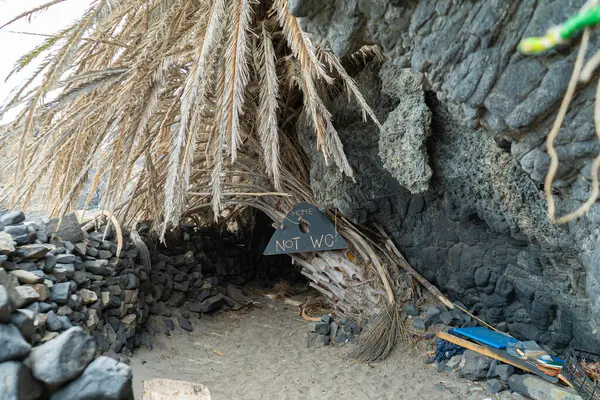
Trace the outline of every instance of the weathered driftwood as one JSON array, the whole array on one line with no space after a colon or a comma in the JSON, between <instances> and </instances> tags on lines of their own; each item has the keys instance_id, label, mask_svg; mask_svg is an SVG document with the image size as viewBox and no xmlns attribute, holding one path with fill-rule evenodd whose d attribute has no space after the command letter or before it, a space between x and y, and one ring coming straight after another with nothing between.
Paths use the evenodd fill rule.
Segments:
<instances>
[{"instance_id":1,"label":"weathered driftwood","mask_svg":"<svg viewBox=\"0 0 600 400\"><path fill-rule=\"evenodd\" d=\"M197 383L178 380L162 379L142 380L142 400L211 400L211 396L209 390L204 385Z\"/></svg>"}]
</instances>

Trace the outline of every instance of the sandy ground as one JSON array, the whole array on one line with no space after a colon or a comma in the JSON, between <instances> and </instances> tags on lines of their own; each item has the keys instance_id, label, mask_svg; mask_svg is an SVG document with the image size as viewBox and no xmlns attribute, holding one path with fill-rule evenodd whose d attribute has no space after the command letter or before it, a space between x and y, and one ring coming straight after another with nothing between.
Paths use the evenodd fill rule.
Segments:
<instances>
[{"instance_id":1,"label":"sandy ground","mask_svg":"<svg viewBox=\"0 0 600 400\"><path fill-rule=\"evenodd\" d=\"M454 374L438 373L433 365L425 365L422 350L408 344L400 345L394 355L384 363L366 365L351 361L345 357L349 347L306 348L305 342L307 326L297 315L297 309L282 302L261 298L261 308L256 308L243 315L233 315L223 312L192 321L195 331L188 333L176 328L171 337L160 334L153 338L154 350L139 349L131 359L136 399L141 399L141 380L159 378L177 379L202 383L208 387L214 400L243 399L425 399L465 399L469 400L496 399L517 399L506 392L497 397L485 395L484 383L476 383L460 379Z\"/></svg>"}]
</instances>

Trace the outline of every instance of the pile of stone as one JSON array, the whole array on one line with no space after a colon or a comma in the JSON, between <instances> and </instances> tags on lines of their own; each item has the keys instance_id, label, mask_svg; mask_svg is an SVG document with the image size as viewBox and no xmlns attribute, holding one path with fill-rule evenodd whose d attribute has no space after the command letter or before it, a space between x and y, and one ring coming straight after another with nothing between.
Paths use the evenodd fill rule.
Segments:
<instances>
[{"instance_id":1,"label":"pile of stone","mask_svg":"<svg viewBox=\"0 0 600 400\"><path fill-rule=\"evenodd\" d=\"M148 282L141 285L144 296L144 304L148 306L151 316L148 330L151 334L162 332L169 336L176 326L186 331L192 331L191 317L198 319L204 314L214 313L218 310L236 308L241 306L248 300L241 286L252 281L260 280L264 283L287 268L292 274L295 270L288 264L280 264L280 271L254 267L258 265L271 265L253 262L253 255L245 239L229 232L212 229L195 229L183 226L181 231L176 230L168 235L165 244L158 245L151 254L152 266Z\"/></svg>"},{"instance_id":2,"label":"pile of stone","mask_svg":"<svg viewBox=\"0 0 600 400\"><path fill-rule=\"evenodd\" d=\"M466 350L463 354L456 355L449 359L436 364L438 372L446 371L450 372L457 373L459 377L475 381L487 380L486 387L488 394L496 394L509 388L508 382L510 377L517 372L513 366L499 363L498 361L470 350Z\"/></svg>"},{"instance_id":3,"label":"pile of stone","mask_svg":"<svg viewBox=\"0 0 600 400\"><path fill-rule=\"evenodd\" d=\"M306 338L306 347L315 347L331 345L343 346L348 343L354 340L356 336L362 331L363 327L343 316L336 320L329 314L322 316L318 322L312 322L308 324L309 328ZM362 325L366 325L366 319Z\"/></svg>"},{"instance_id":4,"label":"pile of stone","mask_svg":"<svg viewBox=\"0 0 600 400\"><path fill-rule=\"evenodd\" d=\"M448 310L445 305L441 304L430 305L420 308L414 305L410 304L404 307L404 312L412 321L413 328L420 330L426 330L437 325L438 327L442 326L463 327L473 327L478 326L478 322L468 315L456 308L451 310Z\"/></svg>"},{"instance_id":5,"label":"pile of stone","mask_svg":"<svg viewBox=\"0 0 600 400\"><path fill-rule=\"evenodd\" d=\"M470 350L466 350L463 354L455 355L451 358L436 364L438 372L445 371L455 373L460 377L474 381L485 382L486 394L495 395L505 390L534 399L547 400L561 399L582 400L579 395L567 387L553 384L540 377L526 373L516 368Z\"/></svg>"},{"instance_id":6,"label":"pile of stone","mask_svg":"<svg viewBox=\"0 0 600 400\"><path fill-rule=\"evenodd\" d=\"M78 327L95 338L97 354L107 354L118 359L127 360L115 354L131 355L131 351L142 343L151 346L150 337L141 327L148 315L148 307L143 304L143 297L139 295L140 284L148 280L147 270L137 263L138 251L128 236L124 238L123 248L117 257L117 245L112 230L87 233L82 230L75 214L69 214L60 219L27 221L23 212L15 211L0 216L0 267L16 280L19 284L15 289L23 301L18 307L35 321L31 339L32 345L42 344L52 340L73 327Z\"/></svg>"},{"instance_id":7,"label":"pile of stone","mask_svg":"<svg viewBox=\"0 0 600 400\"><path fill-rule=\"evenodd\" d=\"M70 327L61 333L42 341L36 339L36 332L41 320L29 309L23 308L30 300L25 296L28 292L19 289L17 278L0 268L0 398L7 400L30 399L104 399L108 400L133 399L131 370L129 366L106 356L96 357L98 351L95 340L80 327Z\"/></svg>"}]
</instances>

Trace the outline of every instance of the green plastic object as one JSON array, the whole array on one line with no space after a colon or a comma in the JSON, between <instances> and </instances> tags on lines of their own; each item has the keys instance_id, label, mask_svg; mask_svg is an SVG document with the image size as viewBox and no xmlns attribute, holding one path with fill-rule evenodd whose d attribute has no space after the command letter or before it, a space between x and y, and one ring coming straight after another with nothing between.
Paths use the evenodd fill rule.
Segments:
<instances>
[{"instance_id":1,"label":"green plastic object","mask_svg":"<svg viewBox=\"0 0 600 400\"><path fill-rule=\"evenodd\" d=\"M570 39L586 27L593 27L600 23L600 5L583 10L579 12L560 25L549 29L545 36L539 37L530 37L522 40L519 44L518 48L521 53L529 55L542 53L555 47Z\"/></svg>"}]
</instances>

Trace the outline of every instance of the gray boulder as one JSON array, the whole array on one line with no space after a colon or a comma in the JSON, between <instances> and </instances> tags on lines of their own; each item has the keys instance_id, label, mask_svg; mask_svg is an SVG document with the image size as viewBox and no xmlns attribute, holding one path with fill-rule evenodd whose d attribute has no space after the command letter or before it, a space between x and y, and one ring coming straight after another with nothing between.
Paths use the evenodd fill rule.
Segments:
<instances>
[{"instance_id":1,"label":"gray boulder","mask_svg":"<svg viewBox=\"0 0 600 400\"><path fill-rule=\"evenodd\" d=\"M495 373L502 381L507 382L511 376L515 373L515 369L513 366L509 365L500 365L495 368Z\"/></svg>"},{"instance_id":2,"label":"gray boulder","mask_svg":"<svg viewBox=\"0 0 600 400\"><path fill-rule=\"evenodd\" d=\"M62 264L72 264L76 262L77 258L75 255L71 254L61 254L55 257L57 258L56 262Z\"/></svg>"},{"instance_id":3,"label":"gray boulder","mask_svg":"<svg viewBox=\"0 0 600 400\"><path fill-rule=\"evenodd\" d=\"M460 377L472 380L478 380L486 378L492 359L470 350L466 350L459 364L458 373Z\"/></svg>"},{"instance_id":4,"label":"gray boulder","mask_svg":"<svg viewBox=\"0 0 600 400\"><path fill-rule=\"evenodd\" d=\"M110 275L110 271L111 270L107 269L108 261L106 260L86 260L83 264L86 271L96 275L106 276Z\"/></svg>"},{"instance_id":5,"label":"gray boulder","mask_svg":"<svg viewBox=\"0 0 600 400\"><path fill-rule=\"evenodd\" d=\"M49 235L59 237L64 241L72 242L73 243L82 242L84 239L83 231L81 230L79 222L75 213L63 215L62 220L59 218L50 219L47 224L47 231Z\"/></svg>"},{"instance_id":6,"label":"gray boulder","mask_svg":"<svg viewBox=\"0 0 600 400\"><path fill-rule=\"evenodd\" d=\"M26 225L13 225L11 226L6 226L4 230L4 232L10 234L15 238L21 235L27 235L28 231L28 226Z\"/></svg>"},{"instance_id":7,"label":"gray boulder","mask_svg":"<svg viewBox=\"0 0 600 400\"><path fill-rule=\"evenodd\" d=\"M50 248L44 245L40 244L30 244L28 245L21 246L16 249L16 256L24 260L34 260L42 258L50 251Z\"/></svg>"},{"instance_id":8,"label":"gray boulder","mask_svg":"<svg viewBox=\"0 0 600 400\"><path fill-rule=\"evenodd\" d=\"M216 311L222 307L224 299L223 295L219 294L215 295L217 296L213 296L201 302L201 307L200 307L203 313L208 313Z\"/></svg>"},{"instance_id":9,"label":"gray boulder","mask_svg":"<svg viewBox=\"0 0 600 400\"><path fill-rule=\"evenodd\" d=\"M31 349L30 345L22 336L18 328L10 324L0 324L0 363L7 361L16 360L26 357L29 353Z\"/></svg>"},{"instance_id":10,"label":"gray boulder","mask_svg":"<svg viewBox=\"0 0 600 400\"><path fill-rule=\"evenodd\" d=\"M557 399L566 400L582 400L582 398L570 389L550 383L539 377L531 375L514 375L509 378L509 386L512 391L532 399L537 400Z\"/></svg>"},{"instance_id":11,"label":"gray boulder","mask_svg":"<svg viewBox=\"0 0 600 400\"><path fill-rule=\"evenodd\" d=\"M25 220L25 216L23 212L21 211L12 211L0 216L0 223L4 225L15 225L20 223L24 221Z\"/></svg>"},{"instance_id":12,"label":"gray boulder","mask_svg":"<svg viewBox=\"0 0 600 400\"><path fill-rule=\"evenodd\" d=\"M492 379L487 381L486 386L486 392L489 394L496 394L500 392L504 389L501 383L498 379Z\"/></svg>"},{"instance_id":13,"label":"gray boulder","mask_svg":"<svg viewBox=\"0 0 600 400\"><path fill-rule=\"evenodd\" d=\"M33 374L37 379L49 385L60 385L71 380L80 374L90 362L94 358L96 347L93 337L89 336L79 327L73 327L59 335L58 337L32 350L30 356L30 361Z\"/></svg>"},{"instance_id":14,"label":"gray boulder","mask_svg":"<svg viewBox=\"0 0 600 400\"><path fill-rule=\"evenodd\" d=\"M69 297L71 293L71 283L67 282L55 284L52 288L52 300L58 304L67 304Z\"/></svg>"},{"instance_id":15,"label":"gray boulder","mask_svg":"<svg viewBox=\"0 0 600 400\"><path fill-rule=\"evenodd\" d=\"M62 330L63 326L61 321L58 317L58 315L53 311L51 311L46 314L46 328L48 331L55 332L59 332Z\"/></svg>"},{"instance_id":16,"label":"gray boulder","mask_svg":"<svg viewBox=\"0 0 600 400\"><path fill-rule=\"evenodd\" d=\"M7 290L4 286L0 286L0 323L8 322L10 318L12 311L14 310L14 306L9 298Z\"/></svg>"},{"instance_id":17,"label":"gray boulder","mask_svg":"<svg viewBox=\"0 0 600 400\"><path fill-rule=\"evenodd\" d=\"M0 363L0 388L0 395L3 400L32 400L37 399L42 395L43 389L43 385L38 381L34 379L29 368L20 362L13 361Z\"/></svg>"},{"instance_id":18,"label":"gray boulder","mask_svg":"<svg viewBox=\"0 0 600 400\"><path fill-rule=\"evenodd\" d=\"M2 269L0 269L0 286L4 287L9 300L12 305L16 308L20 308L25 302L25 301L17 291L15 287L18 287L18 282L17 278L7 273ZM0 305L1 308L1 302Z\"/></svg>"},{"instance_id":19,"label":"gray boulder","mask_svg":"<svg viewBox=\"0 0 600 400\"><path fill-rule=\"evenodd\" d=\"M53 254L49 253L45 255L45 266L44 271L48 273L51 273L55 266L56 266L58 257Z\"/></svg>"},{"instance_id":20,"label":"gray boulder","mask_svg":"<svg viewBox=\"0 0 600 400\"><path fill-rule=\"evenodd\" d=\"M13 313L10 317L10 323L19 329L22 335L28 342L32 343L34 338L35 330L34 322L35 314L30 310L24 309L20 309Z\"/></svg>"},{"instance_id":21,"label":"gray boulder","mask_svg":"<svg viewBox=\"0 0 600 400\"><path fill-rule=\"evenodd\" d=\"M69 400L73 399L82 400L133 400L132 379L132 375L131 368L125 364L120 363L109 357L101 356L96 359L88 366L80 377L52 394L50 400Z\"/></svg>"}]
</instances>

